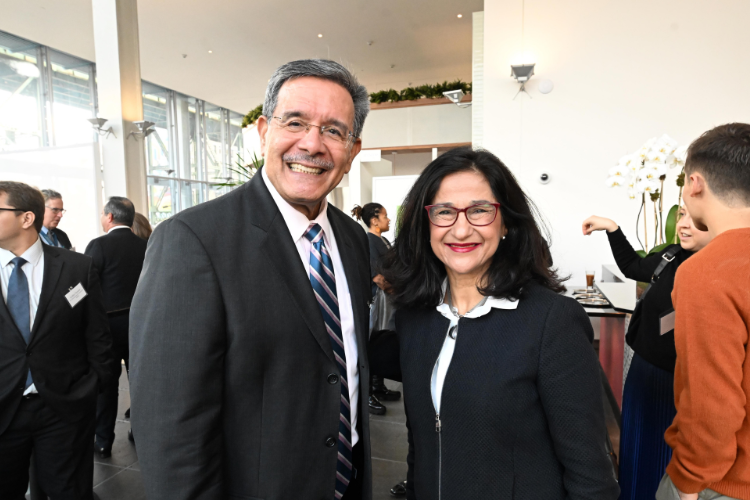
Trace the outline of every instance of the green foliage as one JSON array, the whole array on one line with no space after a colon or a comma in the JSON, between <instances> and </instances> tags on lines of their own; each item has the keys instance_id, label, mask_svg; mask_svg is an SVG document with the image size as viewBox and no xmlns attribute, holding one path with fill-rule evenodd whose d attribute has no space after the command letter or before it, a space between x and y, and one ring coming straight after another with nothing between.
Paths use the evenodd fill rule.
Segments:
<instances>
[{"instance_id":1,"label":"green foliage","mask_svg":"<svg viewBox=\"0 0 750 500\"><path fill-rule=\"evenodd\" d=\"M423 98L427 98L431 99L443 97L443 92L461 89L466 94L471 94L472 90L472 84L458 80L450 82L446 81L432 85L427 84L416 87L407 87L399 92L393 89L384 90L370 94L370 102L374 104L379 104L387 102L393 102L417 100Z\"/></svg>"},{"instance_id":2,"label":"green foliage","mask_svg":"<svg viewBox=\"0 0 750 500\"><path fill-rule=\"evenodd\" d=\"M636 253L642 258L647 256L648 255L646 251L642 250L637 250Z\"/></svg>"},{"instance_id":3,"label":"green foliage","mask_svg":"<svg viewBox=\"0 0 750 500\"><path fill-rule=\"evenodd\" d=\"M263 105L261 104L249 112L243 119L242 126L243 128L254 123L262 114L262 109Z\"/></svg>"},{"instance_id":4,"label":"green foliage","mask_svg":"<svg viewBox=\"0 0 750 500\"><path fill-rule=\"evenodd\" d=\"M678 216L679 206L674 204L669 211L667 219L665 225L665 241L670 244L674 244L679 243L676 232L677 214Z\"/></svg>"},{"instance_id":5,"label":"green foliage","mask_svg":"<svg viewBox=\"0 0 750 500\"><path fill-rule=\"evenodd\" d=\"M656 246L649 251L648 255L658 253L662 251L672 243L668 242Z\"/></svg>"},{"instance_id":6,"label":"green foliage","mask_svg":"<svg viewBox=\"0 0 750 500\"><path fill-rule=\"evenodd\" d=\"M244 164L240 155L238 153L237 160L235 163L235 167L229 167L230 171L238 175L238 179L229 179L225 182L213 184L216 187L236 187L245 183L251 179L264 164L264 158L258 158L256 154L253 154L253 161L249 164Z\"/></svg>"}]
</instances>

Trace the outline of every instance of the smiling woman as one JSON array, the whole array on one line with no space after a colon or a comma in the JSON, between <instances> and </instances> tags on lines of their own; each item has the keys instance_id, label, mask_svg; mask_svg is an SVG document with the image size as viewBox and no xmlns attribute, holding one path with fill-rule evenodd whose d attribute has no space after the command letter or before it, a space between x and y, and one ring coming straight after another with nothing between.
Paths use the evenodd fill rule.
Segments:
<instances>
[{"instance_id":1,"label":"smiling woman","mask_svg":"<svg viewBox=\"0 0 750 500\"><path fill-rule=\"evenodd\" d=\"M506 166L490 152L461 148L446 152L427 167L408 194L395 246L387 255L382 272L399 307L396 316L409 443L407 497L418 499L449 498L512 498L519 500L586 498L613 500L620 493L602 444L606 438L598 361L591 345L593 331L585 312L574 300L555 293L564 289L551 263L548 247L536 222L532 205Z\"/></svg>"}]
</instances>

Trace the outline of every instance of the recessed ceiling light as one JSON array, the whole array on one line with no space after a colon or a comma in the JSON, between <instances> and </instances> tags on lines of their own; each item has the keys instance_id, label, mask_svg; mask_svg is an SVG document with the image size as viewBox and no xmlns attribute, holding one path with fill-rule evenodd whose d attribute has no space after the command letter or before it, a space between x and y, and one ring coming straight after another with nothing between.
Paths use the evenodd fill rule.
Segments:
<instances>
[{"instance_id":1,"label":"recessed ceiling light","mask_svg":"<svg viewBox=\"0 0 750 500\"><path fill-rule=\"evenodd\" d=\"M457 16L458 18L462 18L463 17L462 14L458 14Z\"/></svg>"},{"instance_id":2,"label":"recessed ceiling light","mask_svg":"<svg viewBox=\"0 0 750 500\"><path fill-rule=\"evenodd\" d=\"M322 38L323 36L323 34L318 34L318 38Z\"/></svg>"},{"instance_id":3,"label":"recessed ceiling light","mask_svg":"<svg viewBox=\"0 0 750 500\"><path fill-rule=\"evenodd\" d=\"M208 50L208 52L209 54L213 52L212 50Z\"/></svg>"}]
</instances>

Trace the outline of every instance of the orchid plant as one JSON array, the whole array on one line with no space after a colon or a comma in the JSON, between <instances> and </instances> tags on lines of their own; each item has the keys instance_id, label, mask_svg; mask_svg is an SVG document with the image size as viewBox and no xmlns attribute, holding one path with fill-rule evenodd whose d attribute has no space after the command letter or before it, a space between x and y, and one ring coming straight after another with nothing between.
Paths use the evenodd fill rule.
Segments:
<instances>
[{"instance_id":1,"label":"orchid plant","mask_svg":"<svg viewBox=\"0 0 750 500\"><path fill-rule=\"evenodd\" d=\"M676 140L665 134L658 138L649 139L637 152L623 156L616 165L610 169L606 183L607 187L625 187L630 199L642 198L638 218L647 207L647 196L654 205L654 247L648 252L648 223L645 214L643 219L645 244L641 243L643 250L639 253L643 255L660 251L668 245L677 242L677 236L675 231L677 214L681 198L684 176L681 172L676 182L680 189L678 204L669 209L666 226L663 221L663 201L664 183L670 170L676 168L683 170L687 153L687 146L679 146Z\"/></svg>"}]
</instances>

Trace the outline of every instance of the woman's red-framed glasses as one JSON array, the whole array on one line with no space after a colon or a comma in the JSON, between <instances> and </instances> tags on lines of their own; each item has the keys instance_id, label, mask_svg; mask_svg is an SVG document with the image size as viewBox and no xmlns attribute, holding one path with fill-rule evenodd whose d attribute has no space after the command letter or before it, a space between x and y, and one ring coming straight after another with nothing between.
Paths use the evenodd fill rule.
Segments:
<instances>
[{"instance_id":1,"label":"woman's red-framed glasses","mask_svg":"<svg viewBox=\"0 0 750 500\"><path fill-rule=\"evenodd\" d=\"M501 204L499 203L480 203L464 208L458 208L448 205L441 204L435 205L429 205L424 207L427 211L430 222L437 227L449 227L455 224L460 213L464 213L469 223L474 226L486 226L492 224L496 218Z\"/></svg>"}]
</instances>

